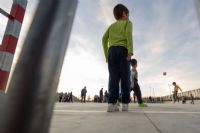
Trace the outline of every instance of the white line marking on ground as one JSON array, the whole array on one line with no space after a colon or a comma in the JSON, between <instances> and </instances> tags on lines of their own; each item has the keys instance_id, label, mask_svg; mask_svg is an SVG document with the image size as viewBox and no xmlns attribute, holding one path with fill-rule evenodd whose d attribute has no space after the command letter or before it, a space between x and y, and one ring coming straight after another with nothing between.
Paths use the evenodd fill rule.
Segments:
<instances>
[{"instance_id":1,"label":"white line marking on ground","mask_svg":"<svg viewBox=\"0 0 200 133\"><path fill-rule=\"evenodd\" d=\"M135 113L139 113L154 114L200 114L200 112L195 112L187 111L189 112L185 111L127 111L130 112ZM107 111L99 110L54 110L54 112L59 113L104 113Z\"/></svg>"},{"instance_id":2,"label":"white line marking on ground","mask_svg":"<svg viewBox=\"0 0 200 133\"><path fill-rule=\"evenodd\" d=\"M100 113L105 112L107 111L93 110L54 110L54 112L58 112L69 113Z\"/></svg>"},{"instance_id":3,"label":"white line marking on ground","mask_svg":"<svg viewBox=\"0 0 200 133\"><path fill-rule=\"evenodd\" d=\"M177 112L173 111L144 111L144 113L151 114L200 114L200 112L193 112L179 111L175 111Z\"/></svg>"}]
</instances>

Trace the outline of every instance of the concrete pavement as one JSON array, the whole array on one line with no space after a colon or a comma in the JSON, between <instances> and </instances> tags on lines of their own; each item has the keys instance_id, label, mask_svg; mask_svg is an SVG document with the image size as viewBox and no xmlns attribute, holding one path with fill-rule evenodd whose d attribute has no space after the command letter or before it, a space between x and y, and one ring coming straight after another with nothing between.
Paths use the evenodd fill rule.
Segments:
<instances>
[{"instance_id":1,"label":"concrete pavement","mask_svg":"<svg viewBox=\"0 0 200 133\"><path fill-rule=\"evenodd\" d=\"M50 133L68 133L66 132L75 133L146 133L144 132L151 133L173 133L171 132L180 133L200 133L200 102L196 102L196 104L192 105L188 101L186 104L176 103L170 103L172 102L161 104L147 104L150 106L146 108L141 108L137 107L137 104L131 104L128 112L106 113L107 104L95 103L57 103L55 105L54 113L50 129Z\"/></svg>"}]
</instances>

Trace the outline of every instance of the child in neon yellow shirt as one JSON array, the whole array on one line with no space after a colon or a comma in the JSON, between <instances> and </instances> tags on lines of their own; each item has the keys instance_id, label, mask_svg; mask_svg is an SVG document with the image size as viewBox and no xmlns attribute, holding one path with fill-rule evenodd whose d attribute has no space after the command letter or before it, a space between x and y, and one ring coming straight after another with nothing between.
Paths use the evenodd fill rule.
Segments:
<instances>
[{"instance_id":1,"label":"child in neon yellow shirt","mask_svg":"<svg viewBox=\"0 0 200 133\"><path fill-rule=\"evenodd\" d=\"M128 111L128 104L130 101L130 78L129 76L130 66L129 62L133 53L132 29L132 23L129 19L129 10L124 5L120 4L119 4L114 7L114 8L113 12L114 16L117 21L109 26L109 27L105 33L102 40L104 52L106 60L107 63L108 61L109 79L109 90L108 107L107 111L110 112L114 112L119 111L119 109L116 104L117 100L119 96L119 81L121 80L122 102L122 111Z\"/></svg>"}]
</instances>

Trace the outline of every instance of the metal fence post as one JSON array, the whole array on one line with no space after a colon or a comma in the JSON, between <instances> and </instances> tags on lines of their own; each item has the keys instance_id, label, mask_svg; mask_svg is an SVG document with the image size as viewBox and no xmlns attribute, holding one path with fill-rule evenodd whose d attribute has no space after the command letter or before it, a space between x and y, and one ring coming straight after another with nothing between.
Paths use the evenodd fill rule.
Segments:
<instances>
[{"instance_id":1,"label":"metal fence post","mask_svg":"<svg viewBox=\"0 0 200 133\"><path fill-rule=\"evenodd\" d=\"M18 39L23 21L27 4L27 0L13 0L12 8L11 9L10 14L9 14L2 9L0 9L0 13L9 18L2 42L2 43L0 46L0 91L6 91L7 81L8 83L8 78L10 73L11 67L13 61L15 50L17 45Z\"/></svg>"},{"instance_id":2,"label":"metal fence post","mask_svg":"<svg viewBox=\"0 0 200 133\"><path fill-rule=\"evenodd\" d=\"M63 62L66 49L70 34L77 5L78 0L41 0L39 4L29 32L25 41L17 64L12 77L9 87L6 101L5 106L1 105L3 111L0 114L0 133L48 133L55 99L55 97L58 83Z\"/></svg>"},{"instance_id":3,"label":"metal fence post","mask_svg":"<svg viewBox=\"0 0 200 133\"><path fill-rule=\"evenodd\" d=\"M199 25L200 23L200 0L195 0L195 2L194 2L196 7L198 20L199 20Z\"/></svg>"}]
</instances>

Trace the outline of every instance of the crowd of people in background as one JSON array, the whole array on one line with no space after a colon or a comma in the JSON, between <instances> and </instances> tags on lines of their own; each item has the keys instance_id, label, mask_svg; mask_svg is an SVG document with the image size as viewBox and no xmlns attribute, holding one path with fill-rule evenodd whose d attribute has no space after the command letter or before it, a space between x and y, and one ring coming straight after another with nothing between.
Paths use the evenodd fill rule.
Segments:
<instances>
[{"instance_id":1,"label":"crowd of people in background","mask_svg":"<svg viewBox=\"0 0 200 133\"><path fill-rule=\"evenodd\" d=\"M83 89L81 89L81 98L79 99L77 98L79 102L85 103L86 101L89 102L102 103L106 103L108 102L109 94L107 90L104 91L104 90L102 87L99 91L99 95L94 95L94 97L86 100L87 88L85 85ZM172 94L174 103L179 101L181 98L182 103L185 104L187 100L191 100L190 104L194 104L194 97L191 93L189 97L187 96L182 95L182 96L178 93L179 89L182 93L182 90L180 86L175 82L172 83L172 84L174 87L173 96ZM76 96L73 96L72 92L64 92L66 93L60 92L62 93L58 93L58 101L61 102L73 102L75 97ZM150 96L144 100L147 103L162 103L164 102L163 98L159 97L154 97ZM140 94L137 94L137 90L136 92L135 88L130 89L133 90L133 99L131 101L135 103L138 102L140 105L141 98ZM119 102L121 102L120 97L120 91L119 94ZM141 94L140 90L139 86L138 89Z\"/></svg>"},{"instance_id":2,"label":"crowd of people in background","mask_svg":"<svg viewBox=\"0 0 200 133\"><path fill-rule=\"evenodd\" d=\"M72 92L67 92L69 93L65 92L67 93L60 92L62 93L59 93L59 102L73 102L73 96Z\"/></svg>"},{"instance_id":3,"label":"crowd of people in background","mask_svg":"<svg viewBox=\"0 0 200 133\"><path fill-rule=\"evenodd\" d=\"M94 98L94 102L97 103L107 103L108 101L108 97L109 95L107 89L104 93L103 90L103 88L101 88L99 92L99 95L95 95Z\"/></svg>"},{"instance_id":4,"label":"crowd of people in background","mask_svg":"<svg viewBox=\"0 0 200 133\"><path fill-rule=\"evenodd\" d=\"M81 89L81 98L78 100L82 103L85 103L86 101L89 102L101 103L105 103L108 102L108 97L109 95L107 89L104 93L103 88L100 89L99 94L100 95L94 95L94 98L91 100L86 99L87 89L85 88L87 88L85 85L83 89ZM67 92L69 93L65 92L67 93L60 92L59 94L58 92L58 101L61 102L72 102L74 101L73 98L74 97L76 96L73 96L72 92Z\"/></svg>"}]
</instances>

